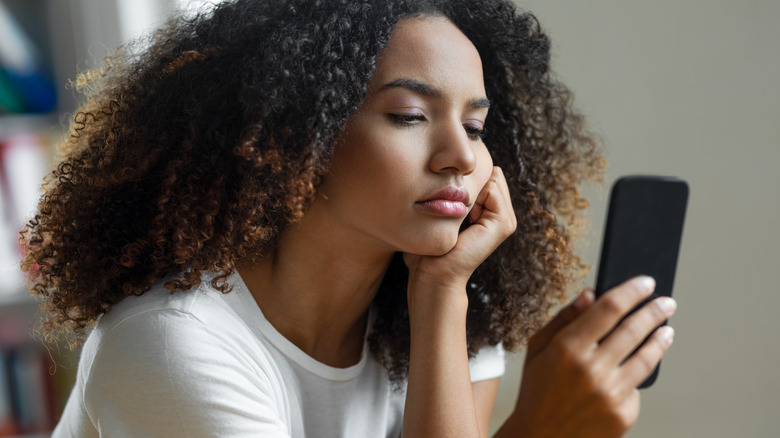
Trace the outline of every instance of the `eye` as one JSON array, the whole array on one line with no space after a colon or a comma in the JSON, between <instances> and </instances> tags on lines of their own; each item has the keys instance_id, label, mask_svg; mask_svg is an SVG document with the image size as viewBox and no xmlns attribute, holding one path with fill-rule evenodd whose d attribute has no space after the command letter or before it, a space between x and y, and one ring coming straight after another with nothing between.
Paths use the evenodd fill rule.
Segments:
<instances>
[{"instance_id":1,"label":"eye","mask_svg":"<svg viewBox=\"0 0 780 438\"><path fill-rule=\"evenodd\" d=\"M474 140L484 139L486 132L486 130L482 127L474 125L465 124L463 125L469 139Z\"/></svg>"},{"instance_id":2,"label":"eye","mask_svg":"<svg viewBox=\"0 0 780 438\"><path fill-rule=\"evenodd\" d=\"M388 118L394 123L398 125L405 126L409 126L414 125L420 122L425 121L425 116L421 114L391 114L387 114Z\"/></svg>"}]
</instances>

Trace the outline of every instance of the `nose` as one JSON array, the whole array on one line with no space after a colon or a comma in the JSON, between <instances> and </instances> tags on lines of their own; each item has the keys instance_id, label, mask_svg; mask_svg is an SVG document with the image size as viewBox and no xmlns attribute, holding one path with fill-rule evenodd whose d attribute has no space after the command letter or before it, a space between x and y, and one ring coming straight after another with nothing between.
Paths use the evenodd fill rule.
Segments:
<instances>
[{"instance_id":1,"label":"nose","mask_svg":"<svg viewBox=\"0 0 780 438\"><path fill-rule=\"evenodd\" d=\"M454 121L446 124L434 132L432 140L433 148L430 163L431 170L436 173L443 173L450 172L462 175L467 175L473 172L476 166L477 157L474 148L476 142L469 138L465 130L459 121Z\"/></svg>"}]
</instances>

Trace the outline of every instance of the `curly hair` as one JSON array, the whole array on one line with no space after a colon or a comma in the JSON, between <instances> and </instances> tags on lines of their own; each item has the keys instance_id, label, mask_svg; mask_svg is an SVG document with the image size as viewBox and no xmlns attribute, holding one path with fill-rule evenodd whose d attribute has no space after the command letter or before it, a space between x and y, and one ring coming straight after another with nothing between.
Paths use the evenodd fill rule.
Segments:
<instances>
[{"instance_id":1,"label":"curly hair","mask_svg":"<svg viewBox=\"0 0 780 438\"><path fill-rule=\"evenodd\" d=\"M88 97L73 118L62 161L47 179L37 213L19 234L28 254L22 264L32 293L42 298L43 328L49 340L66 338L77 344L97 318L127 296L141 295L166 276L175 276L164 284L174 294L201 284L203 274L213 271L212 287L225 294L232 290L227 280L240 260L254 260L273 248L284 229L304 215L328 169L335 140L364 98L378 56L399 19L425 15L447 16L473 43L482 58L486 91L491 103L485 140L494 161L506 174L518 221L517 230L475 272L469 283L468 338L470 355L482 346L502 342L509 351L521 347L566 295L569 284L586 269L570 246L587 203L577 189L583 180L599 180L604 163L596 143L584 126L583 117L572 108L571 92L549 72L550 42L533 15L518 10L507 0L327 0L235 0L190 17L177 16L151 37L151 47L134 53L128 46L109 57L101 69L80 75L78 84ZM406 289L408 273L400 256L393 258L373 304L376 310L369 336L370 349L394 382L403 380L408 373L409 329Z\"/></svg>"}]
</instances>

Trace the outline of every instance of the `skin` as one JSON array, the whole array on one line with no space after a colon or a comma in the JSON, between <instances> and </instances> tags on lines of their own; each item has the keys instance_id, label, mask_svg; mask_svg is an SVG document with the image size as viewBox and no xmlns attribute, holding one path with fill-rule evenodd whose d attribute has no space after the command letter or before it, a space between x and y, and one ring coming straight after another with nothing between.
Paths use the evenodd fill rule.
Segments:
<instances>
[{"instance_id":1,"label":"skin","mask_svg":"<svg viewBox=\"0 0 780 438\"><path fill-rule=\"evenodd\" d=\"M404 19L397 25L369 83L369 93L357 113L352 116L336 146L332 168L319 190L319 196L300 221L283 232L276 250L257 263L238 265L240 273L265 315L278 331L316 360L335 367L349 367L359 361L366 330L367 312L393 253L402 252L410 272L408 293L411 331L410 367L403 430L404 437L486 436L499 379L470 383L466 339L467 282L472 273L517 227L504 175L493 163L478 133L488 113L480 56L472 44L450 21L440 17ZM672 313L655 301L614 329L621 317L653 289L635 282L616 288L594 304L592 292L586 291L532 339L517 407L497 436L552 437L621 436L637 418L639 403L635 387L650 372L670 343L657 334L633 359L622 361L649 332ZM445 187L460 187L470 198L460 215L425 208L423 202ZM471 225L459 234L466 212Z\"/></svg>"}]
</instances>

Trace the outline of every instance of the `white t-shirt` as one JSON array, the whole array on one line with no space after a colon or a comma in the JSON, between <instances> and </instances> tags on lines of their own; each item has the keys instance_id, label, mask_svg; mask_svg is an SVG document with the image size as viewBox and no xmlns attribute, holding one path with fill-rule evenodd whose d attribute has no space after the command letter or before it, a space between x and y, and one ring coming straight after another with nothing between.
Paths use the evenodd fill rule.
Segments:
<instances>
[{"instance_id":1,"label":"white t-shirt","mask_svg":"<svg viewBox=\"0 0 780 438\"><path fill-rule=\"evenodd\" d=\"M310 437L400 437L405 393L392 391L383 367L371 357L365 344L360 362L348 368L335 368L316 361L285 338L268 322L238 274L228 279L234 286L232 293L222 294L210 287L207 281L187 292L170 294L161 284L141 296L125 299L100 318L83 347L76 382L53 437ZM500 346L482 348L470 364L472 382L501 376L504 371L504 352Z\"/></svg>"}]
</instances>

